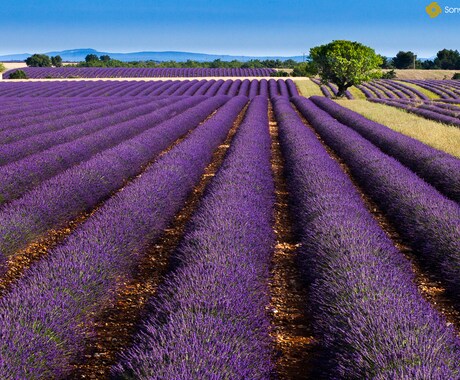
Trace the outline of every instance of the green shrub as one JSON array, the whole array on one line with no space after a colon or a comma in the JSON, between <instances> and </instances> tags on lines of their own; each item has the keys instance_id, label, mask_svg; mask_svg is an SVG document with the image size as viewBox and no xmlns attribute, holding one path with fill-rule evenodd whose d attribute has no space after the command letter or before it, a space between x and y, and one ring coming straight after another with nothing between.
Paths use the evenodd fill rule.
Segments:
<instances>
[{"instance_id":1,"label":"green shrub","mask_svg":"<svg viewBox=\"0 0 460 380\"><path fill-rule=\"evenodd\" d=\"M396 73L394 69L388 71L383 73L381 77L383 79L393 79L397 77Z\"/></svg>"},{"instance_id":2,"label":"green shrub","mask_svg":"<svg viewBox=\"0 0 460 380\"><path fill-rule=\"evenodd\" d=\"M275 77L288 77L290 76L288 72L281 70L279 71L277 71L271 74L270 76Z\"/></svg>"},{"instance_id":3,"label":"green shrub","mask_svg":"<svg viewBox=\"0 0 460 380\"><path fill-rule=\"evenodd\" d=\"M460 80L460 73L455 73L452 78L454 80Z\"/></svg>"},{"instance_id":4,"label":"green shrub","mask_svg":"<svg viewBox=\"0 0 460 380\"><path fill-rule=\"evenodd\" d=\"M15 71L9 75L9 79L28 79L27 74L22 70L17 70Z\"/></svg>"}]
</instances>

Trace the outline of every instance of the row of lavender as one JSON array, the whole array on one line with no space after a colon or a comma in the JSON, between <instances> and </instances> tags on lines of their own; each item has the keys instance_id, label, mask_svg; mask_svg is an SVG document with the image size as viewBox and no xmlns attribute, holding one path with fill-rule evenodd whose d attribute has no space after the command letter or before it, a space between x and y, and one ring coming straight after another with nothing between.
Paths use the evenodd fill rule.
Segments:
<instances>
[{"instance_id":1,"label":"row of lavender","mask_svg":"<svg viewBox=\"0 0 460 380\"><path fill-rule=\"evenodd\" d=\"M460 106L452 104L446 104L439 102L420 102L409 100L397 99L380 99L370 98L369 100L373 102L383 104L402 109L431 120L454 126L460 127ZM457 103L460 103L460 98Z\"/></svg>"},{"instance_id":2,"label":"row of lavender","mask_svg":"<svg viewBox=\"0 0 460 380\"><path fill-rule=\"evenodd\" d=\"M455 105L455 103L460 104L460 85L455 81L424 81L408 80L404 81L384 80L376 80L358 85L357 88L361 90L369 101L388 105L405 110L423 117L450 125L460 126L460 106ZM331 98L337 95L337 88L331 83L324 85L318 80L312 77L312 81L320 86L321 91L326 98ZM432 100L426 94L410 84L413 84L432 92L434 96L440 97L440 99ZM353 99L352 93L348 92L345 94L348 99Z\"/></svg>"},{"instance_id":3,"label":"row of lavender","mask_svg":"<svg viewBox=\"0 0 460 380\"><path fill-rule=\"evenodd\" d=\"M221 95L254 97L259 95L268 97L283 96L297 96L298 92L295 83L290 79L271 79L251 80L247 79L225 80L221 79L217 80L212 80L156 81L96 81L60 82L24 82L16 83L4 82L0 83L0 97L4 98L9 97L98 97L121 96L190 96L201 95L210 96Z\"/></svg>"},{"instance_id":4,"label":"row of lavender","mask_svg":"<svg viewBox=\"0 0 460 380\"><path fill-rule=\"evenodd\" d=\"M410 264L388 238L368 211L355 187L337 163L333 161L316 137L303 123L286 98L274 99L274 108L280 131L281 148L286 161L286 172L297 229L301 237L300 264L308 284L316 331L325 354L317 376L327 378L408 378L415 379L438 378L455 378L459 376L460 343L455 331L420 294L415 284ZM178 266L167 278L156 297L151 302L150 311L132 347L125 351L112 373L114 379L239 378L270 378L274 355L270 350L266 315L261 311L269 305L266 297L268 252L273 238L267 217L273 205L266 188L272 188L267 158L268 142L264 142L264 126L253 121L252 133L244 123L232 149L190 224L188 231L175 255ZM303 98L295 98L294 102L325 139L338 128L349 129ZM345 149L352 146L352 152L361 138L351 132L351 139L344 139ZM261 108L259 117L249 113L247 119L263 120L266 134L266 109ZM455 236L447 232L438 240L454 242L453 252L459 252L455 246ZM360 155L368 157L372 146L363 144L368 150L358 150ZM248 247L252 247L252 255L247 255ZM257 235L251 231L259 227Z\"/></svg>"},{"instance_id":5,"label":"row of lavender","mask_svg":"<svg viewBox=\"0 0 460 380\"><path fill-rule=\"evenodd\" d=\"M314 78L310 78L311 81L319 86L321 91L325 97L330 98L337 96L338 92L338 88L335 84L328 82L330 83L323 84L323 82L318 79ZM348 90L344 92L347 99L354 99L353 95Z\"/></svg>"},{"instance_id":6,"label":"row of lavender","mask_svg":"<svg viewBox=\"0 0 460 380\"><path fill-rule=\"evenodd\" d=\"M0 166L0 183L1 205L17 198L46 179L50 178L74 165L84 161L100 151L111 147L148 129L152 126L171 117L204 99L204 97L187 97L179 100L175 97L171 97L166 100L151 103L123 111L85 123L80 123L58 131L40 134L9 144L2 146L2 166ZM49 135L49 140L43 137ZM40 143L42 137L44 144ZM57 136L54 140L53 135Z\"/></svg>"},{"instance_id":7,"label":"row of lavender","mask_svg":"<svg viewBox=\"0 0 460 380\"><path fill-rule=\"evenodd\" d=\"M58 229L85 211L90 210L119 188L128 179L138 174L146 164L162 150L166 148L193 126L225 101L227 97L214 97L200 102L195 98L190 98L180 102L171 113L171 106L164 107L158 111L137 119L137 124L142 122L149 127L140 129L131 137L108 149L101 148L100 152L84 159L72 160L71 152L66 167L59 167L50 178L50 173L42 171L36 176L37 180L34 185L27 184L15 193L17 199L4 204L0 212L0 244L1 260L5 269L5 260L15 252L46 233L50 229ZM136 126L136 120L130 126ZM68 149L73 147L69 144Z\"/></svg>"},{"instance_id":8,"label":"row of lavender","mask_svg":"<svg viewBox=\"0 0 460 380\"><path fill-rule=\"evenodd\" d=\"M363 92L368 99L390 99L394 100L401 99L408 99L429 101L430 99L427 95L418 89L401 81L389 80L381 79L383 80L376 80L359 85L356 87Z\"/></svg>"},{"instance_id":9,"label":"row of lavender","mask_svg":"<svg viewBox=\"0 0 460 380\"><path fill-rule=\"evenodd\" d=\"M387 154L394 157L450 199L460 203L460 160L444 152L426 145L415 139L394 131L383 125L372 121L359 114L339 105L336 103L325 98L314 96L309 98L319 107L327 112L333 117L342 123L355 130Z\"/></svg>"},{"instance_id":10,"label":"row of lavender","mask_svg":"<svg viewBox=\"0 0 460 380\"><path fill-rule=\"evenodd\" d=\"M441 101L455 101L460 102L460 85L459 81L451 80L397 80L381 79L364 83L355 87L363 92L367 99L402 100L425 101L431 101L435 97L439 97ZM310 79L319 86L324 96L330 98L337 95L337 87L331 83L324 84L319 80L315 78ZM419 88L425 89L432 93L432 97L430 97ZM348 99L353 99L353 95L349 92L345 92Z\"/></svg>"},{"instance_id":11,"label":"row of lavender","mask_svg":"<svg viewBox=\"0 0 460 380\"><path fill-rule=\"evenodd\" d=\"M143 116L120 122L107 120L107 126L89 136L59 145L43 151L44 156L27 155L36 183L5 201L0 212L3 260L50 229L54 229L106 199L106 203L59 247L31 268L0 301L1 375L4 379L66 377L71 363L82 350L93 317L113 298L119 283L127 280L146 247L162 232L195 185L215 148L220 144L248 98L213 97L161 98L152 104L131 102ZM266 314L268 270L273 236L272 230L273 186L270 170L266 97L254 99L221 169L206 194L175 257L179 264L151 304L155 312L146 319L144 331L114 370L114 377L169 378L217 377L224 372L228 378L268 378L273 366ZM352 185L311 133L306 129L285 97L274 100L293 204L297 207L304 270L310 282L317 330L325 348L332 354L328 377L383 378L454 378L458 376L459 346L454 333L416 291L408 265L372 219ZM298 107L332 147L340 153L399 228L446 277L453 293L458 286L458 204L442 196L412 173L303 98L294 99ZM419 175L434 176L433 183L448 196L457 197L455 182L450 188L443 175L455 179L455 161L444 160L414 144L411 151L429 160L418 168ZM113 197L107 198L180 136L186 133L220 105L222 109ZM104 103L96 109L83 102L77 112L56 109L56 120L63 111L71 117L87 109L89 123L98 111L105 115ZM22 158L3 166L20 165L3 171L13 179L27 169ZM370 124L386 142L398 154L397 138ZM439 175L437 166L449 165L452 171ZM13 124L5 132L26 127L10 119ZM35 137L24 135L4 147ZM364 120L349 120L363 129ZM410 167L410 157L397 158ZM411 197L404 196L405 188L412 189ZM120 113L129 112L114 102ZM88 149L92 152L83 158L78 157ZM33 166L38 156L43 164Z\"/></svg>"},{"instance_id":12,"label":"row of lavender","mask_svg":"<svg viewBox=\"0 0 460 380\"><path fill-rule=\"evenodd\" d=\"M460 81L456 80L405 80L405 82L417 85L436 94L442 99L446 100L451 99L460 99Z\"/></svg>"},{"instance_id":13,"label":"row of lavender","mask_svg":"<svg viewBox=\"0 0 460 380\"><path fill-rule=\"evenodd\" d=\"M143 78L176 77L267 77L276 72L274 69L266 68L112 68L90 67L61 67L57 68L37 67L28 67L20 69L25 72L28 78L36 79L55 78ZM3 74L3 79L9 79L11 74L19 69L13 69L8 71Z\"/></svg>"},{"instance_id":14,"label":"row of lavender","mask_svg":"<svg viewBox=\"0 0 460 380\"><path fill-rule=\"evenodd\" d=\"M455 330L446 326L446 321L423 299L414 283L410 264L397 249L368 211L355 187L339 166L326 152L313 132L307 129L287 100L281 98L275 100L275 110L280 128L281 145L286 161L286 172L297 229L300 236L299 262L308 284L314 327L324 350L322 371L317 372L317 378L398 379L457 378L460 373L460 346ZM378 182L376 178L385 174L385 167L390 166L389 174L395 174L395 161L386 156L356 133L327 114L306 98L294 98L294 103L321 136L351 167L354 173L360 170L363 177L369 177L368 182ZM376 187L383 193L389 190L393 197L392 180L386 174ZM402 174L395 178L404 178L408 170L399 165ZM406 213L400 216L408 224L413 223ZM459 222L450 220L450 229ZM431 228L437 229L434 220ZM408 181L418 181L409 176ZM352 155L356 163L349 160ZM455 211L455 204L449 204ZM443 199L441 206L448 201Z\"/></svg>"},{"instance_id":15,"label":"row of lavender","mask_svg":"<svg viewBox=\"0 0 460 380\"><path fill-rule=\"evenodd\" d=\"M410 138L398 135L384 127L346 111L342 115L338 114L335 105L314 97L311 102L297 96L294 101L299 110L315 128L328 145L336 151L350 168L353 175L369 195L397 228L399 232L412 246L418 254L439 272L450 294L458 298L458 289L460 285L460 210L459 175L460 161L452 156L421 144ZM317 107L314 103L329 111L327 112ZM342 124L337 118L347 124Z\"/></svg>"},{"instance_id":16,"label":"row of lavender","mask_svg":"<svg viewBox=\"0 0 460 380\"><path fill-rule=\"evenodd\" d=\"M270 329L270 322L266 309L269 304L268 284L271 253L274 245L274 235L272 227L274 196L274 187L270 163L270 138L268 130L268 110L266 98L258 97L251 102L243 122L239 128L225 159L202 200L198 209L188 225L188 231L174 255L177 265L161 286L150 307L151 312L147 317L133 347L125 353L121 362L114 370L114 378L159 379L268 379L273 369Z\"/></svg>"},{"instance_id":17,"label":"row of lavender","mask_svg":"<svg viewBox=\"0 0 460 380\"><path fill-rule=\"evenodd\" d=\"M82 352L92 319L113 298L120 283L130 278L132 271L146 247L165 229L172 218L181 208L211 159L213 151L223 142L234 120L248 100L244 97L224 98L216 97L204 101L208 106L197 105L192 113L186 112L183 119L164 125L158 132L167 136L174 125L183 124L171 132L177 135L202 120L220 104L225 103L215 115L192 131L186 139L158 159L120 192L107 200L103 206L61 244L35 265L20 279L0 301L0 334L2 338L0 357L0 372L3 379L25 378L29 379L60 378L67 376L71 367L71 362ZM153 155L167 145L167 141L157 143L158 134L152 133L126 147L124 151L134 152L137 144L141 153ZM104 162L100 159L90 167L103 173ZM57 181L52 185L56 188L63 185L63 181ZM153 153L150 149L152 144L157 146ZM141 145L148 136L150 141ZM114 154L105 157L110 161ZM171 141L175 137L167 137ZM153 132L160 127L154 127Z\"/></svg>"},{"instance_id":18,"label":"row of lavender","mask_svg":"<svg viewBox=\"0 0 460 380\"><path fill-rule=\"evenodd\" d=\"M382 79L365 83L357 87L370 99L410 100L425 101L429 101L434 97L438 97L442 100L452 100L460 102L460 84L454 80L388 80ZM427 90L432 93L431 98L419 88Z\"/></svg>"}]
</instances>

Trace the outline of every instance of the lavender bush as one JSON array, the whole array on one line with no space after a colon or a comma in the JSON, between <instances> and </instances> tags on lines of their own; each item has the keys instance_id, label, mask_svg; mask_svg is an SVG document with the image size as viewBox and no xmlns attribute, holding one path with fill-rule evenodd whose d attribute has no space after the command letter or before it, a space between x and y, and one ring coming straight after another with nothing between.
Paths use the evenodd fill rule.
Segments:
<instances>
[{"instance_id":1,"label":"lavender bush","mask_svg":"<svg viewBox=\"0 0 460 380\"><path fill-rule=\"evenodd\" d=\"M91 159L64 172L43 183L17 200L10 203L0 211L0 261L4 262L7 257L23 247L50 229L57 229L83 212L91 209L124 184L126 180L138 174L146 164L183 134L194 127L228 99L227 97L213 97L141 134L112 148L97 154Z\"/></svg>"},{"instance_id":2,"label":"lavender bush","mask_svg":"<svg viewBox=\"0 0 460 380\"><path fill-rule=\"evenodd\" d=\"M353 129L378 147L385 153L396 158L400 162L416 173L427 182L431 184L444 194L456 202L460 203L460 160L446 153L433 148L426 145L417 140L394 131L383 125L372 121L359 114L341 106L323 97L313 96L310 100L333 117L344 124Z\"/></svg>"},{"instance_id":3,"label":"lavender bush","mask_svg":"<svg viewBox=\"0 0 460 380\"><path fill-rule=\"evenodd\" d=\"M196 97L191 99L187 97L177 103L177 99L171 98L167 101L170 105L139 117L110 126L100 131L73 141L53 147L47 150L28 156L21 160L0 167L0 204L10 201L19 197L42 182L79 163L85 161L102 150L107 149L137 135L163 121L185 110L203 100L203 98ZM150 105L146 107L151 109Z\"/></svg>"},{"instance_id":4,"label":"lavender bush","mask_svg":"<svg viewBox=\"0 0 460 380\"><path fill-rule=\"evenodd\" d=\"M327 113L319 108L311 101L304 98L298 97L293 99L296 106L318 132L324 140L345 162L349 167L353 175L394 224L403 237L414 247L416 253L420 255L439 271L452 297L459 297L458 290L460 286L460 208L459 204L447 198L395 159L383 153L374 145L353 130L333 118Z\"/></svg>"},{"instance_id":5,"label":"lavender bush","mask_svg":"<svg viewBox=\"0 0 460 380\"><path fill-rule=\"evenodd\" d=\"M257 96L250 104L245 118L234 139L223 163L201 201L198 209L188 225L187 232L174 256L177 264L174 271L168 275L151 304L152 313L147 316L134 346L125 352L120 363L113 370L113 379L192 379L196 378L255 379L269 379L273 368L269 320L266 310L269 300L268 280L270 275L270 258L274 243L274 234L272 229L274 189L270 163L270 137L268 131L267 98Z\"/></svg>"},{"instance_id":6,"label":"lavender bush","mask_svg":"<svg viewBox=\"0 0 460 380\"><path fill-rule=\"evenodd\" d=\"M0 301L0 334L2 341L0 348L0 378L5 379L49 379L67 377L71 361L83 351L89 323L94 317L113 297L117 286L127 279L142 253L163 230L183 205L212 158L212 153L224 140L234 120L246 103L247 98L235 97L224 106L214 116L191 133L189 137L166 154L121 192L109 200L61 245L49 252L48 256L29 269L26 273Z\"/></svg>"},{"instance_id":7,"label":"lavender bush","mask_svg":"<svg viewBox=\"0 0 460 380\"><path fill-rule=\"evenodd\" d=\"M286 161L286 173L297 230L301 243L298 254L301 268L309 285L309 305L314 318L314 326L325 354L322 372L318 374L317 378L366 379L455 379L460 375L460 344L453 327L446 327L446 321L423 299L414 283L410 266L368 211L351 181L336 162L330 157L316 137L301 121L286 99L275 99L274 110L279 125L281 148ZM294 98L313 124L321 123L321 130L335 130L332 124L315 116L323 112L306 99ZM336 137L336 145L346 145L348 141ZM306 106L310 112L305 112Z\"/></svg>"}]
</instances>

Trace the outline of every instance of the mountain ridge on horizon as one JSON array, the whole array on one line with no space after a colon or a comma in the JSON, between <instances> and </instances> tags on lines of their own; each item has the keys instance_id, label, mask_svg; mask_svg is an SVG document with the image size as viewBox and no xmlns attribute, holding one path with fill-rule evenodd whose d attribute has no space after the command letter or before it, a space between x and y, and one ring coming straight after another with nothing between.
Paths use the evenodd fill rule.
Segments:
<instances>
[{"instance_id":1,"label":"mountain ridge on horizon","mask_svg":"<svg viewBox=\"0 0 460 380\"><path fill-rule=\"evenodd\" d=\"M159 52L149 51L145 51L128 53L104 52L89 48L84 49L73 49L58 51L54 51L42 53L51 56L60 55L64 61L70 62L83 61L88 54L105 55L109 55L111 58L126 62L129 61L146 61L150 60L157 61L172 61L183 62L190 60L204 62L219 59L226 61L236 60L241 61L248 61L252 59L258 59L262 60L269 59L278 59L283 60L292 59L298 62L302 62L305 56L254 56L218 54L212 54L176 51L163 51ZM22 53L18 54L0 55L0 61L23 61L33 54L30 53Z\"/></svg>"}]
</instances>

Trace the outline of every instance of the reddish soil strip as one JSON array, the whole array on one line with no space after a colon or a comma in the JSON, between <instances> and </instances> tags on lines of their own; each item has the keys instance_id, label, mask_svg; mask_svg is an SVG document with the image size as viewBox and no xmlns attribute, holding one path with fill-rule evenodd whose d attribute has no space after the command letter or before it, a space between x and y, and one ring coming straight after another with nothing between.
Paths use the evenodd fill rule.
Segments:
<instances>
[{"instance_id":1,"label":"reddish soil strip","mask_svg":"<svg viewBox=\"0 0 460 380\"><path fill-rule=\"evenodd\" d=\"M302 119L305 125L313 131L328 153L335 161L339 163L342 169L349 177L358 191L362 199L369 211L374 217L388 237L393 241L394 245L411 263L412 269L415 275L415 282L422 296L439 312L446 318L448 325L454 325L458 335L460 336L460 305L456 305L454 301L446 296L446 290L438 276L430 271L430 266L421 259L419 254L411 248L409 243L403 239L396 229L376 203L368 196L353 176L349 168L343 160L325 143L321 137L302 115L296 110L298 114Z\"/></svg>"},{"instance_id":2,"label":"reddish soil strip","mask_svg":"<svg viewBox=\"0 0 460 380\"><path fill-rule=\"evenodd\" d=\"M154 295L169 265L169 258L180 241L187 223L197 207L206 187L221 165L232 139L244 117L247 107L245 107L234 123L224 143L214 152L211 164L208 165L199 183L195 188L181 211L174 219L161 237L155 241L147 251L139 264L131 282L121 284L115 302L111 305L107 305L104 310L96 319L92 329L93 334L88 338L85 352L80 362L74 365L74 370L69 379L108 379L111 367L117 362L117 357L122 350L130 346L133 336L145 313L146 302Z\"/></svg>"},{"instance_id":3,"label":"reddish soil strip","mask_svg":"<svg viewBox=\"0 0 460 380\"><path fill-rule=\"evenodd\" d=\"M305 286L302 282L296 261L296 250L298 246L292 230L292 223L288 210L288 193L283 171L284 164L280 149L278 135L278 129L271 106L269 111L270 121L270 132L272 139L272 168L276 187L275 222L274 230L277 239L272 261L272 278L270 283L271 295L271 305L270 310L272 315L273 331L273 336L275 340L275 349L279 354L276 365L277 374L280 379L311 379L314 365L313 361L316 359L319 345L312 334L310 317L306 312L308 299Z\"/></svg>"}]
</instances>

